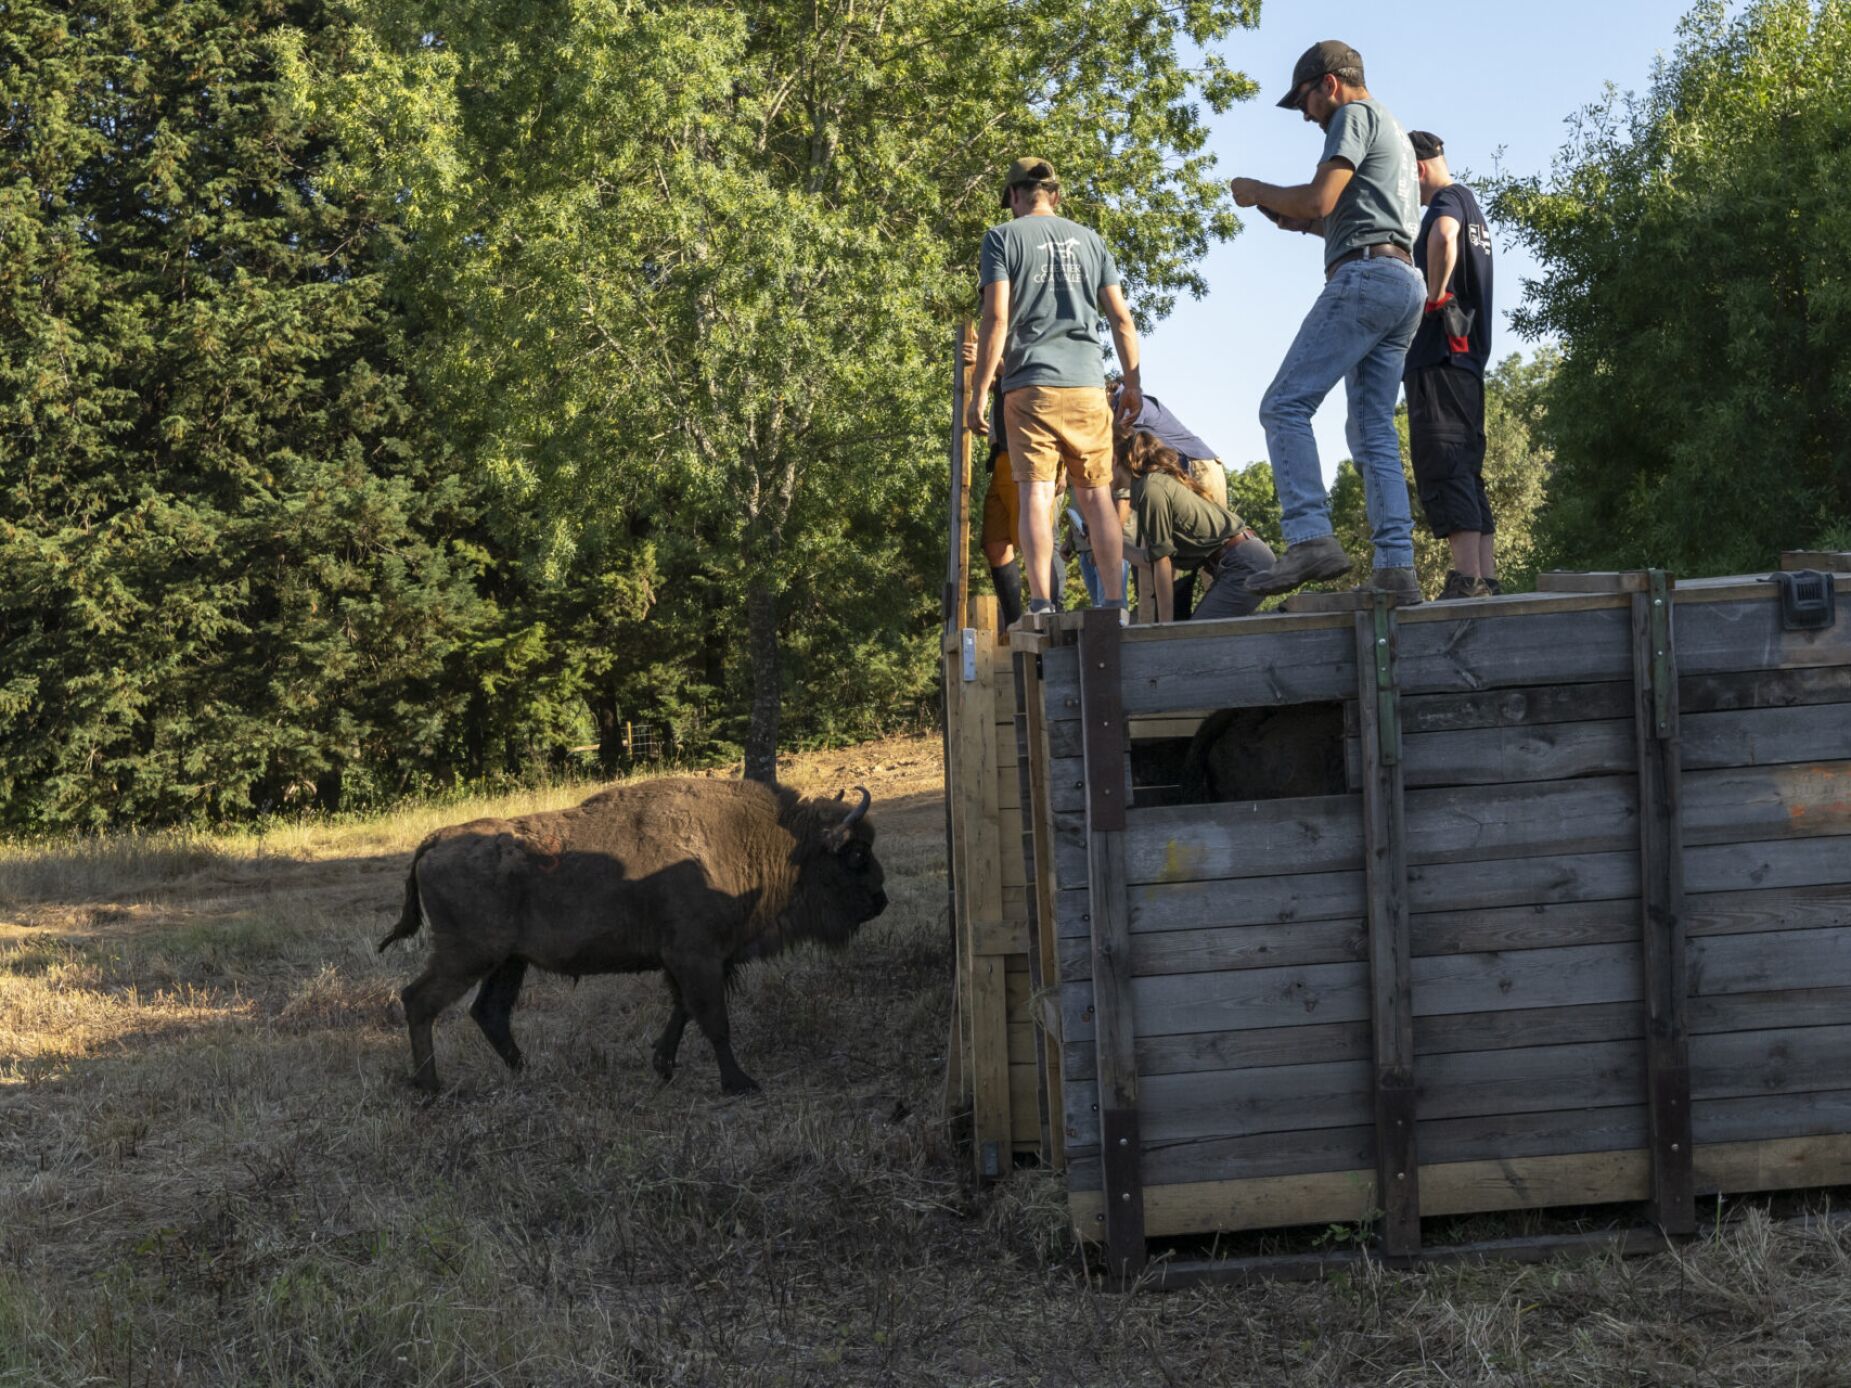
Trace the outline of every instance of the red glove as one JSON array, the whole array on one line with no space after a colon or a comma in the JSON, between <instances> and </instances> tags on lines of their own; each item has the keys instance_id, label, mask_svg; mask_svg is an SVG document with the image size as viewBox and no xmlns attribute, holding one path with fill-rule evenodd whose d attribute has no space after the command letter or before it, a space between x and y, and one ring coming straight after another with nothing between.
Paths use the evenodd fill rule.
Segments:
<instances>
[{"instance_id":1,"label":"red glove","mask_svg":"<svg viewBox=\"0 0 1851 1388\"><path fill-rule=\"evenodd\" d=\"M1447 331L1448 350L1454 354L1470 354L1469 335ZM1430 314L1443 311L1447 306L1454 303L1456 297L1450 292L1443 292L1439 297L1427 299L1425 306L1425 313ZM1447 316L1463 323L1464 319L1462 314L1456 310L1453 314ZM1449 329L1452 324L1445 324Z\"/></svg>"},{"instance_id":2,"label":"red glove","mask_svg":"<svg viewBox=\"0 0 1851 1388\"><path fill-rule=\"evenodd\" d=\"M1424 312L1430 314L1438 311L1456 297L1448 290L1436 298L1426 299Z\"/></svg>"}]
</instances>

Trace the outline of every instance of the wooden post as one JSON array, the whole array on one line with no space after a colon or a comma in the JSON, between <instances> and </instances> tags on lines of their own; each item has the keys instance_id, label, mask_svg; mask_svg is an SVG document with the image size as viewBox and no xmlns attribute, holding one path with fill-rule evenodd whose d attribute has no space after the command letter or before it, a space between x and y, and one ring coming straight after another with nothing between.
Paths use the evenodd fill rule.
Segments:
<instances>
[{"instance_id":1,"label":"wooden post","mask_svg":"<svg viewBox=\"0 0 1851 1388\"><path fill-rule=\"evenodd\" d=\"M1017 717L1016 724L1025 890L1029 938L1030 986L1036 996L1059 981L1059 968L1053 916L1053 835L1048 760L1040 684L1040 656L1030 649L1013 652ZM1058 1033L1042 1026L1036 1017L1038 1100L1043 1162L1054 1171L1065 1169L1065 1147L1061 1121L1064 1109Z\"/></svg>"},{"instance_id":2,"label":"wooden post","mask_svg":"<svg viewBox=\"0 0 1851 1388\"><path fill-rule=\"evenodd\" d=\"M1420 1208L1415 1121L1415 1094L1405 820L1398 693L1396 687L1397 626L1391 598L1379 592L1355 617L1367 902L1367 934L1370 969L1376 1165L1383 1254L1392 1258L1413 1255L1420 1247Z\"/></svg>"},{"instance_id":3,"label":"wooden post","mask_svg":"<svg viewBox=\"0 0 1851 1388\"><path fill-rule=\"evenodd\" d=\"M966 424L967 405L974 369L962 363L963 345L975 340L974 328L968 319L961 324L955 340L953 360L952 423L950 431L948 541L948 563L943 605L946 633L953 633L972 623L968 618L971 478L971 440Z\"/></svg>"},{"instance_id":4,"label":"wooden post","mask_svg":"<svg viewBox=\"0 0 1851 1388\"><path fill-rule=\"evenodd\" d=\"M1668 1236L1694 1232L1695 1208L1686 1000L1688 990L1683 893L1677 665L1673 629L1672 581L1662 570L1645 571L1645 591L1634 591L1631 598L1642 883L1642 939L1647 1019L1647 1083L1652 1219Z\"/></svg>"},{"instance_id":5,"label":"wooden post","mask_svg":"<svg viewBox=\"0 0 1851 1388\"><path fill-rule=\"evenodd\" d=\"M1121 683L1121 619L1117 609L1092 609L1084 613L1079 648L1089 867L1089 905L1108 1275L1119 1286L1129 1282L1142 1270L1146 1257L1134 1019L1129 991L1131 959L1128 900L1124 860L1126 816L1124 768L1127 747Z\"/></svg>"},{"instance_id":6,"label":"wooden post","mask_svg":"<svg viewBox=\"0 0 1851 1388\"><path fill-rule=\"evenodd\" d=\"M973 1149L977 1175L982 1180L997 1180L1009 1172L1013 1147L1009 1077L1005 954L996 952L1004 938L1001 864L997 832L999 816L999 768L997 762L997 651L988 633L996 623L996 599L985 595L970 603L974 638L969 644L972 678L962 681L963 699L959 722L962 766L961 809L964 824L965 910L967 925L961 944L966 963L964 1003L970 1027L970 1072L973 1106Z\"/></svg>"}]
</instances>

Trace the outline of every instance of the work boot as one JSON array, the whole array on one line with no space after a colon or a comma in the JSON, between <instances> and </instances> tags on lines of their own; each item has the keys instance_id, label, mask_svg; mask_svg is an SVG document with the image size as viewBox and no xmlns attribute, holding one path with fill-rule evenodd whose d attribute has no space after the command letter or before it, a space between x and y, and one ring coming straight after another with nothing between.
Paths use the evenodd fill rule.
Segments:
<instances>
[{"instance_id":1,"label":"work boot","mask_svg":"<svg viewBox=\"0 0 1851 1388\"><path fill-rule=\"evenodd\" d=\"M1243 584L1248 591L1269 595L1284 593L1306 583L1342 577L1350 571L1353 563L1333 534L1289 545L1285 554L1270 569L1250 575Z\"/></svg>"},{"instance_id":2,"label":"work boot","mask_svg":"<svg viewBox=\"0 0 1851 1388\"><path fill-rule=\"evenodd\" d=\"M1492 595L1490 588L1482 578L1452 570L1448 574L1443 588L1437 600L1444 601L1488 597Z\"/></svg>"},{"instance_id":3,"label":"work boot","mask_svg":"<svg viewBox=\"0 0 1851 1388\"><path fill-rule=\"evenodd\" d=\"M1381 591L1396 597L1402 605L1411 606L1422 602L1424 597L1413 567L1378 567L1373 570L1371 583L1359 586L1359 591Z\"/></svg>"},{"instance_id":4,"label":"work boot","mask_svg":"<svg viewBox=\"0 0 1851 1388\"><path fill-rule=\"evenodd\" d=\"M1491 596L1501 596L1504 591L1500 582L1494 578L1485 578L1484 581L1488 589Z\"/></svg>"}]
</instances>

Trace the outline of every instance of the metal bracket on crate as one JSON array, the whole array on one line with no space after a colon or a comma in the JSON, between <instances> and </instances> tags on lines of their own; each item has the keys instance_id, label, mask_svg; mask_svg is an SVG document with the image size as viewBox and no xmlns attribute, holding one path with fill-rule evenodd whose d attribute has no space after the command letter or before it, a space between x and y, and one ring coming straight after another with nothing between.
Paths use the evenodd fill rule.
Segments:
<instances>
[{"instance_id":1,"label":"metal bracket on crate","mask_svg":"<svg viewBox=\"0 0 1851 1388\"><path fill-rule=\"evenodd\" d=\"M976 641L977 633L974 628L962 628L960 645L961 657L961 674L963 682L973 682L976 678Z\"/></svg>"},{"instance_id":2,"label":"metal bracket on crate","mask_svg":"<svg viewBox=\"0 0 1851 1388\"><path fill-rule=\"evenodd\" d=\"M1401 750L1401 731L1391 637L1391 613L1393 605L1386 594L1377 593L1374 604L1374 630L1375 682L1383 765L1394 765L1399 762Z\"/></svg>"},{"instance_id":3,"label":"metal bracket on crate","mask_svg":"<svg viewBox=\"0 0 1851 1388\"><path fill-rule=\"evenodd\" d=\"M1650 608L1651 676L1655 735L1662 740L1672 735L1672 714L1677 693L1677 682L1672 655L1671 631L1672 607L1668 577L1665 570L1653 569L1647 573Z\"/></svg>"},{"instance_id":4,"label":"metal bracket on crate","mask_svg":"<svg viewBox=\"0 0 1851 1388\"><path fill-rule=\"evenodd\" d=\"M1782 630L1787 631L1829 630L1835 623L1835 587L1833 575L1812 570L1778 572L1772 576L1780 591Z\"/></svg>"}]
</instances>

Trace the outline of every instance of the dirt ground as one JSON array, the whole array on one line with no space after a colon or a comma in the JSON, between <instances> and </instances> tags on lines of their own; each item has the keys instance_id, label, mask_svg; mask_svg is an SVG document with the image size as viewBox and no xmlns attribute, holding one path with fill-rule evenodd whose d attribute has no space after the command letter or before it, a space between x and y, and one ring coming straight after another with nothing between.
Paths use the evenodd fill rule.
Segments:
<instances>
[{"instance_id":1,"label":"dirt ground","mask_svg":"<svg viewBox=\"0 0 1851 1388\"><path fill-rule=\"evenodd\" d=\"M573 802L588 786L242 835L162 835L0 846L0 1384L578 1385L1851 1384L1851 1237L1839 1228L1778 1225L1753 1201L1730 1206L1706 1238L1673 1256L1531 1267L1459 1266L1403 1276L1372 1268L1325 1282L1122 1297L1089 1286L1053 1180L1025 1170L990 1192L971 1187L940 1108L949 987L939 746L932 739L900 738L794 760L787 777L809 791L868 785L893 905L842 953L800 952L751 968L733 1004L736 1050L767 1090L750 1101L721 1098L707 1045L691 1033L675 1083L658 1086L646 1058L666 1004L654 978L531 979L513 1020L530 1065L510 1077L460 1006L436 1030L446 1093L425 1105L404 1084L409 1058L395 991L416 972L422 945L373 951L399 907L410 849L437 824Z\"/></svg>"}]
</instances>

